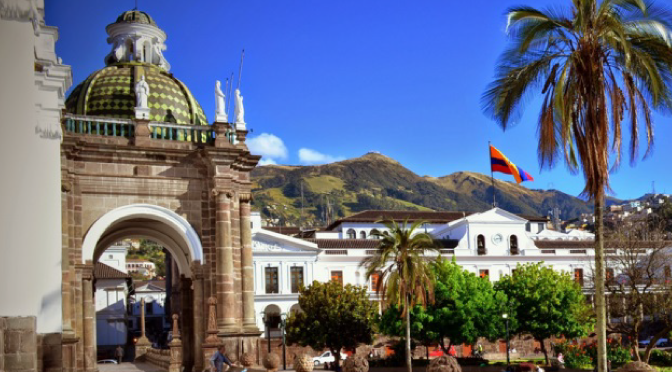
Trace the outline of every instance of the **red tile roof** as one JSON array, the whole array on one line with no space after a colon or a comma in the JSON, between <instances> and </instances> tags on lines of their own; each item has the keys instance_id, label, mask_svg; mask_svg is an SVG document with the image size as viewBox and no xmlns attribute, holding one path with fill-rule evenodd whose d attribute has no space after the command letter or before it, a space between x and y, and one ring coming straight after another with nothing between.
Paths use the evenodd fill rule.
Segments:
<instances>
[{"instance_id":1,"label":"red tile roof","mask_svg":"<svg viewBox=\"0 0 672 372\"><path fill-rule=\"evenodd\" d=\"M94 267L94 277L97 279L123 279L130 278L129 274L122 272L114 268L109 266L102 263L96 263Z\"/></svg>"},{"instance_id":2,"label":"red tile roof","mask_svg":"<svg viewBox=\"0 0 672 372\"><path fill-rule=\"evenodd\" d=\"M317 244L319 249L377 249L379 246L380 240L374 239L304 239ZM440 248L455 248L459 242L458 240L447 240L436 240Z\"/></svg>"}]
</instances>

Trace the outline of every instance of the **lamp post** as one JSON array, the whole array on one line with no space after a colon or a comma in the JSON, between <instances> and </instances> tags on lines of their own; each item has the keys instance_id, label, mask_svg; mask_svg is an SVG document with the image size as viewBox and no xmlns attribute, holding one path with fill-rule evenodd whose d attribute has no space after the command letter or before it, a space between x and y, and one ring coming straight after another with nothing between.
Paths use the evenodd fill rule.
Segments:
<instances>
[{"instance_id":1,"label":"lamp post","mask_svg":"<svg viewBox=\"0 0 672 372\"><path fill-rule=\"evenodd\" d=\"M270 354L271 353L271 349L270 330L270 320L266 313L262 311L260 314L265 326L266 332L266 336L268 344L268 353Z\"/></svg>"},{"instance_id":2,"label":"lamp post","mask_svg":"<svg viewBox=\"0 0 672 372\"><path fill-rule=\"evenodd\" d=\"M287 371L286 362L286 335L285 331L286 327L287 314L283 312L282 314L281 312L281 323L280 323L282 331L282 344L283 370Z\"/></svg>"},{"instance_id":3,"label":"lamp post","mask_svg":"<svg viewBox=\"0 0 672 372\"><path fill-rule=\"evenodd\" d=\"M506 330L506 349L507 363L507 367L510 366L510 357L509 352L510 354L509 334L509 320L508 315L509 314L505 313L501 315L504 320L505 318Z\"/></svg>"}]
</instances>

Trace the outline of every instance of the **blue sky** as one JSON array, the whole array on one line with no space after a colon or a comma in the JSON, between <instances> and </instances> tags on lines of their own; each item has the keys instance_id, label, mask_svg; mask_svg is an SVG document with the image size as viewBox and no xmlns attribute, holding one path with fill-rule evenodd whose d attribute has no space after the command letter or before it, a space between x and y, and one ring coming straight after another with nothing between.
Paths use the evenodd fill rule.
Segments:
<instances>
[{"instance_id":1,"label":"blue sky","mask_svg":"<svg viewBox=\"0 0 672 372\"><path fill-rule=\"evenodd\" d=\"M529 188L555 188L576 196L583 188L583 176L569 174L561 163L553 170L540 171L537 159L536 126L540 102L532 100L516 126L504 132L481 111L480 97L493 75L497 59L507 42L505 10L512 5L528 4L540 7L569 4L570 0L485 0L466 2L438 0L406 1L384 0L303 0L257 0L213 1L139 0L139 9L148 12L168 35L164 55L172 65L171 72L188 85L212 122L215 108L214 80L224 80L233 72L237 74L241 49L246 53L241 89L252 147L266 155L265 160L285 164L310 164L360 156L369 151L378 151L397 160L419 175L443 176L458 171L489 173L488 140L536 179L525 184ZM75 85L104 64L102 59L111 50L106 41L105 25L113 22L120 13L134 7L134 1L51 0L46 2L47 24L59 27L58 53L65 63L72 65ZM656 191L672 193L672 173L668 162L672 153L672 117L654 114L656 145L653 155L633 168L625 164L610 179L617 198L633 198L650 191L654 180ZM509 175L495 174L496 178L510 180Z\"/></svg>"}]
</instances>

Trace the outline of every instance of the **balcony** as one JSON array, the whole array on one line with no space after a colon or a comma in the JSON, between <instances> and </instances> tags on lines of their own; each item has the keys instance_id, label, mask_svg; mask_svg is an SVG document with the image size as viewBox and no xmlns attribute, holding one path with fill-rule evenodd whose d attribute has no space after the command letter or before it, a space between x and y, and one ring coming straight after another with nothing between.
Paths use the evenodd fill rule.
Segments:
<instances>
[{"instance_id":1,"label":"balcony","mask_svg":"<svg viewBox=\"0 0 672 372\"><path fill-rule=\"evenodd\" d=\"M225 123L216 123L212 125L185 125L170 123L101 117L64 114L62 121L64 136L69 137L100 139L107 143L121 144L125 143L151 147L165 147L166 140L174 143L191 144L198 146L230 147L239 142L244 142L246 131L240 131L236 132L231 124Z\"/></svg>"}]
</instances>

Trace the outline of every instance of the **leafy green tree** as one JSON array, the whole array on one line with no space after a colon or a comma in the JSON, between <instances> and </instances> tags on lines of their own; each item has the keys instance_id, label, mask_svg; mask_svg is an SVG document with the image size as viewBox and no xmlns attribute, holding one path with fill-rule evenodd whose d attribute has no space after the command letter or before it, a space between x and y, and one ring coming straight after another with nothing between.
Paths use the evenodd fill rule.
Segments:
<instances>
[{"instance_id":1,"label":"leafy green tree","mask_svg":"<svg viewBox=\"0 0 672 372\"><path fill-rule=\"evenodd\" d=\"M624 119L629 121L630 144L629 149L631 164L638 156L640 122L644 124L648 155L653 139L652 109L668 112L672 107L672 44L669 40L672 18L669 11L646 0L573 0L570 10L554 8L543 11L525 5L509 9L507 31L512 40L510 48L501 55L495 80L483 95L484 108L505 131L515 122L520 110L533 90L540 90L543 98L538 126L538 150L541 167L553 167L562 157L572 171L582 171L586 184L582 193L594 201L596 222L595 257L596 302L598 345L598 372L606 372L606 318L605 314L603 214L605 193L609 188L609 171L618 167L621 161Z\"/></svg>"},{"instance_id":2,"label":"leafy green tree","mask_svg":"<svg viewBox=\"0 0 672 372\"><path fill-rule=\"evenodd\" d=\"M316 350L328 348L336 358L336 362L340 362L340 353L343 348L353 350L359 345L372 343L377 319L377 306L369 300L366 288L349 285L342 286L340 283L333 281L322 283L315 281L309 287L301 289L299 296L299 305L302 310L291 314L287 322L287 342L296 343L302 346L309 346Z\"/></svg>"},{"instance_id":3,"label":"leafy green tree","mask_svg":"<svg viewBox=\"0 0 672 372\"><path fill-rule=\"evenodd\" d=\"M552 336L564 336L568 338L581 337L586 335L594 324L591 307L587 304L581 288L566 272L558 272L549 267L545 267L540 263L518 266L513 276L506 276L496 283L495 288L503 292L507 295L512 313L517 321L513 323L511 330L515 334L529 334L539 341L548 365L548 354L543 341Z\"/></svg>"},{"instance_id":4,"label":"leafy green tree","mask_svg":"<svg viewBox=\"0 0 672 372\"><path fill-rule=\"evenodd\" d=\"M368 280L375 274L379 274L376 290L382 294L382 299L390 305L397 305L402 311L401 316L405 317L406 365L408 372L412 372L411 355L411 330L410 311L416 304L426 308L427 302L433 302L433 284L431 272L425 258L426 254L431 251L436 251L434 240L428 233L418 232L418 228L423 225L426 221L417 221L409 226L406 220L401 226L392 220L382 221L386 228L381 232L372 232L374 236L380 240L379 247L375 254L364 259L361 265L366 267L366 276Z\"/></svg>"},{"instance_id":5,"label":"leafy green tree","mask_svg":"<svg viewBox=\"0 0 672 372\"><path fill-rule=\"evenodd\" d=\"M492 340L505 335L505 329L502 314L509 311L506 308L507 299L504 293L496 291L488 278L481 278L465 270L457 264L454 257L452 261L441 258L432 264L432 270L435 276L435 302L429 311L432 316L432 328L435 333L434 338L440 342L444 352L448 352L452 345L465 343L472 344L481 336ZM451 342L447 345L444 344L444 338L448 338Z\"/></svg>"}]
</instances>

